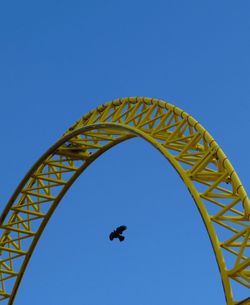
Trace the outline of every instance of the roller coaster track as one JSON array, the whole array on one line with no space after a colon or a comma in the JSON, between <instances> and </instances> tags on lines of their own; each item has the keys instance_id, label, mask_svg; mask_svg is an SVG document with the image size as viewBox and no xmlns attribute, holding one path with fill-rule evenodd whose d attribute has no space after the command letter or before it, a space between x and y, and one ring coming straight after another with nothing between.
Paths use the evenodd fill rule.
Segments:
<instances>
[{"instance_id":1,"label":"roller coaster track","mask_svg":"<svg viewBox=\"0 0 250 305\"><path fill-rule=\"evenodd\" d=\"M0 262L0 301L4 304L13 304L20 283L34 249L46 225L63 196L81 173L97 158L107 150L120 143L135 137L141 137L153 145L173 166L187 187L194 200L203 220L211 241L220 272L227 305L250 304L250 300L235 300L232 291L232 280L249 290L250 286L250 259L249 255L250 241L250 203L246 193L234 169L225 154L209 133L203 128L201 124L184 111L170 104L160 100L145 98L123 98L102 105L85 115L72 126L35 164L20 183L1 215Z\"/></svg>"}]
</instances>

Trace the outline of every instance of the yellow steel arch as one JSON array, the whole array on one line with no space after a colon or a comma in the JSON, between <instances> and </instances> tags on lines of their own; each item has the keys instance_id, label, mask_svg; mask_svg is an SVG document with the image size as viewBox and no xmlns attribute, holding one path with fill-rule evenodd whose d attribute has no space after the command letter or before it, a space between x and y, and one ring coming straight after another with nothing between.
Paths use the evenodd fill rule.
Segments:
<instances>
[{"instance_id":1,"label":"yellow steel arch","mask_svg":"<svg viewBox=\"0 0 250 305\"><path fill-rule=\"evenodd\" d=\"M9 305L13 304L17 290L29 260L43 230L58 204L66 192L80 174L100 155L115 145L136 136L142 137L162 153L174 167L188 188L201 214L211 241L219 268L224 289L227 305L244 304L249 304L249 300L234 300L230 281L235 281L246 288L250 288L250 259L248 254L250 246L250 203L246 193L236 173L225 154L209 133L193 118L181 109L157 99L141 98L123 98L100 106L87 114L74 124L37 162L31 169L17 188L3 212L0 219L1 227L0 252L1 256L0 279L0 299Z\"/></svg>"}]
</instances>

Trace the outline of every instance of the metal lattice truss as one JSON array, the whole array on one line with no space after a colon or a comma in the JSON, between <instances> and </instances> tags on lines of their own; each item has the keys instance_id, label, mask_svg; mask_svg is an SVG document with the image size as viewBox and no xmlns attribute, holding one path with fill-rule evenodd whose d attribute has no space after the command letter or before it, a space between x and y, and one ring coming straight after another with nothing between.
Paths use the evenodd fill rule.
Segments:
<instances>
[{"instance_id":1,"label":"metal lattice truss","mask_svg":"<svg viewBox=\"0 0 250 305\"><path fill-rule=\"evenodd\" d=\"M124 98L100 106L83 117L72 126L55 145L48 150L31 169L20 184L7 205L1 217L1 228L0 251L1 256L0 279L0 298L4 304L13 304L17 290L29 260L43 230L58 204L66 192L80 174L100 155L115 145L134 137L142 137L162 153L174 167L188 188L198 208L203 219L210 238L220 271L226 299L227 305L244 304L249 304L249 300L235 302L231 287L232 281L236 281L242 286L250 289L250 260L249 256L250 242L250 203L246 193L235 171L223 151L207 131L192 117L177 107L159 100L144 98Z\"/></svg>"}]
</instances>

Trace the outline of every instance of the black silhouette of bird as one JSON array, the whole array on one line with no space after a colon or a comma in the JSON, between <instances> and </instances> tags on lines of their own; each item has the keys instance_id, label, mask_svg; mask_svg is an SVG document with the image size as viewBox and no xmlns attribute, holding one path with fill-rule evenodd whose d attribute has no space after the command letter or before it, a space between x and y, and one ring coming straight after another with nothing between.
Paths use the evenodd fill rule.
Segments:
<instances>
[{"instance_id":1,"label":"black silhouette of bird","mask_svg":"<svg viewBox=\"0 0 250 305\"><path fill-rule=\"evenodd\" d=\"M117 226L116 230L112 231L109 236L109 238L111 241L115 238L118 238L120 242L124 240L125 238L125 237L121 235L127 228L127 227L123 225L118 227Z\"/></svg>"}]
</instances>

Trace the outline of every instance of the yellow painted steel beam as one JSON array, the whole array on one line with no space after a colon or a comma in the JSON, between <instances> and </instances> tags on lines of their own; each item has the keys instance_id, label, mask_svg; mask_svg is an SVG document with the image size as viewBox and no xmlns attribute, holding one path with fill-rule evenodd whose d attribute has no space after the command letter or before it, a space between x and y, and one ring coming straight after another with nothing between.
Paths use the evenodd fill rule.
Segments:
<instances>
[{"instance_id":1,"label":"yellow painted steel beam","mask_svg":"<svg viewBox=\"0 0 250 305\"><path fill-rule=\"evenodd\" d=\"M250 260L247 254L250 246L250 203L246 193L235 171L225 154L209 133L193 118L182 110L161 100L137 97L120 99L101 105L78 120L36 163L27 174L17 188L3 212L0 219L2 234L0 238L0 252L2 256L0 270L0 299L8 299L8 305L12 305L24 272L35 247L46 225L63 196L81 173L102 154L117 144L135 137L141 137L154 146L173 166L187 187L194 200L203 220L210 238L220 272L227 305L233 305L240 304L243 300L235 300L230 283L235 280L248 290L250 281ZM233 254L233 268L229 263L228 254ZM14 264L18 258L20 264Z\"/></svg>"}]
</instances>

